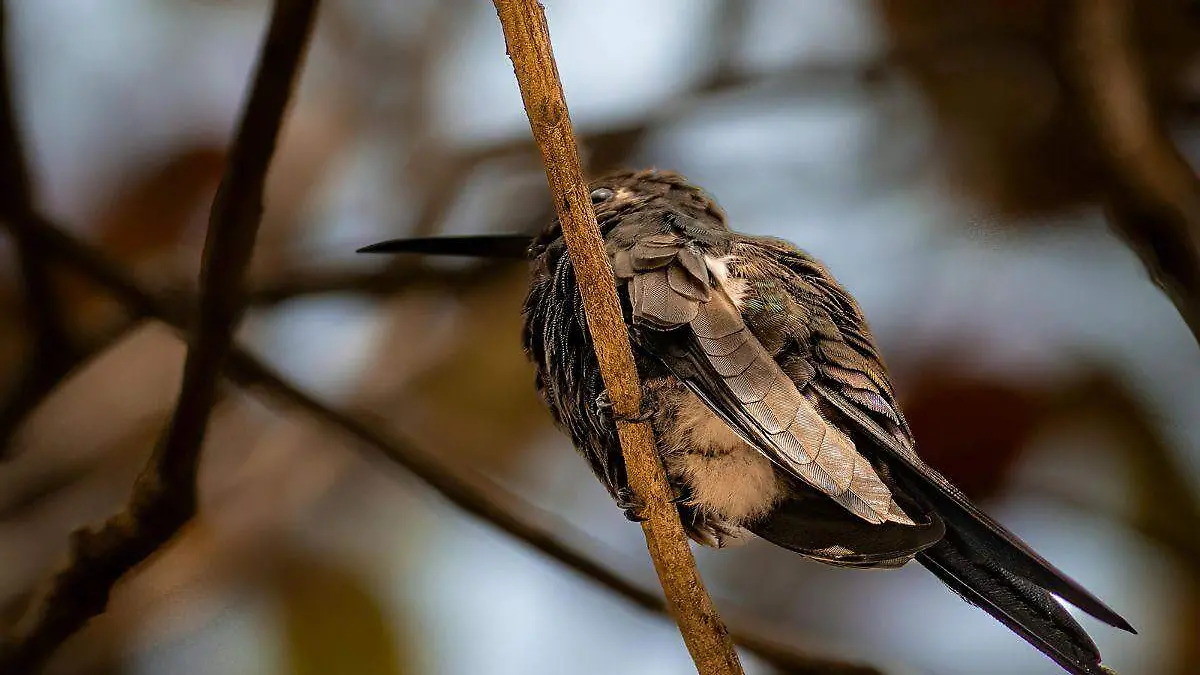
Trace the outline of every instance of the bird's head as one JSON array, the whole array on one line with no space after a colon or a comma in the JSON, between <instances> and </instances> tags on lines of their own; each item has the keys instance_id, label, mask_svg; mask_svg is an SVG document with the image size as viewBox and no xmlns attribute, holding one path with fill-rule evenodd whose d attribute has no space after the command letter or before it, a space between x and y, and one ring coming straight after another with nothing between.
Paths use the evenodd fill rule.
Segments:
<instances>
[{"instance_id":1,"label":"bird's head","mask_svg":"<svg viewBox=\"0 0 1200 675\"><path fill-rule=\"evenodd\" d=\"M617 171L589 182L590 200L602 233L606 234L617 224L633 217L656 219L668 213L717 224L724 229L724 213L712 198L678 173L650 169ZM535 260L563 247L561 225L556 217L536 235L516 234L451 236L393 239L358 249L364 253L412 253L434 255L521 259Z\"/></svg>"}]
</instances>

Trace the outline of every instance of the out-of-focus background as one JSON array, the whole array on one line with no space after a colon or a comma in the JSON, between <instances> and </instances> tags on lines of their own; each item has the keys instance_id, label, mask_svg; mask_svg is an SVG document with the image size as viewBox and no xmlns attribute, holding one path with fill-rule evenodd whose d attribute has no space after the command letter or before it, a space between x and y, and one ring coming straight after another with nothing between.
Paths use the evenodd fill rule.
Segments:
<instances>
[{"instance_id":1,"label":"out-of-focus background","mask_svg":"<svg viewBox=\"0 0 1200 675\"><path fill-rule=\"evenodd\" d=\"M937 3L918 0L613 0L545 3L568 101L591 170L650 165L681 171L716 195L740 231L784 236L823 259L860 301L871 322L925 456L1036 548L1130 619L1141 635L1129 636L1082 617L1111 665L1127 675L1195 674L1200 656L1200 351L1179 315L1105 223L1099 207L1109 185L1098 144L1062 74L1054 0ZM380 419L430 451L468 463L589 536L565 535L623 573L653 584L640 529L626 522L537 402L519 344L522 265L468 275L438 273L429 283L406 284L386 272L392 261L354 256L356 246L407 233L510 231L535 227L547 214L546 191L492 3L461 0L326 0L269 185L265 220L251 275L255 301L240 338L323 401ZM200 515L172 545L116 588L110 610L62 648L49 672L103 674L684 674L694 670L672 623L641 611L449 505L435 493L303 414L229 388L216 411L202 466ZM206 216L269 8L264 0L25 0L7 3L14 92L41 208L161 292L194 288ZM1 438L11 457L0 464L0 617L15 617L65 555L68 532L117 512L174 403L185 347L171 329L150 321L130 326L118 306L81 279L64 274L59 283L78 350L102 348ZM1058 673L1052 663L915 566L888 573L829 569L758 542L734 550L696 552L717 605L751 611L812 650L866 659L895 674L998 675ZM1193 1L1137 1L1128 22L1155 108L1184 154L1200 159L1200 10ZM0 237L0 389L14 393L36 355L25 328L12 242ZM748 673L772 670L747 656Z\"/></svg>"}]
</instances>

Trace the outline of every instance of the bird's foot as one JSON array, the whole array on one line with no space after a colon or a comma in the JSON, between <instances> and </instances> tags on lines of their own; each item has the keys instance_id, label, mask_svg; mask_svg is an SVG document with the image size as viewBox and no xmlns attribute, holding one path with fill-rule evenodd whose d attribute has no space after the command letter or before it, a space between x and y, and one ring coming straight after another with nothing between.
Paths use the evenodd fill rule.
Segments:
<instances>
[{"instance_id":1,"label":"bird's foot","mask_svg":"<svg viewBox=\"0 0 1200 675\"><path fill-rule=\"evenodd\" d=\"M651 421L654 414L654 410L648 409L645 398L642 400L641 409L637 415L633 416L622 415L616 411L607 390L604 390L596 397L595 404L598 409L612 417L616 422L638 423Z\"/></svg>"},{"instance_id":2,"label":"bird's foot","mask_svg":"<svg viewBox=\"0 0 1200 675\"><path fill-rule=\"evenodd\" d=\"M618 507L622 509L626 518L632 522L643 522L647 519L644 514L645 506L644 502L628 487L618 488L616 502Z\"/></svg>"},{"instance_id":3,"label":"bird's foot","mask_svg":"<svg viewBox=\"0 0 1200 675\"><path fill-rule=\"evenodd\" d=\"M628 487L618 489L616 502L618 507L622 509L626 518L632 522L643 522L647 519L645 515L645 503ZM690 498L688 491L677 486L672 486L673 495L669 502L676 505L687 503Z\"/></svg>"}]
</instances>

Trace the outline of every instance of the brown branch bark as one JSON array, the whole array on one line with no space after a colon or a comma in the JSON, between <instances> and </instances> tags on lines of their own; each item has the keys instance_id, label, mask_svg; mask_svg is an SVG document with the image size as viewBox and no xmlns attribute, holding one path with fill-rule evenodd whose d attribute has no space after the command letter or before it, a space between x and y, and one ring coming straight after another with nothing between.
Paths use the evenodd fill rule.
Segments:
<instances>
[{"instance_id":1,"label":"brown branch bark","mask_svg":"<svg viewBox=\"0 0 1200 675\"><path fill-rule=\"evenodd\" d=\"M1139 256L1153 280L1171 300L1200 343L1200 179L1163 128L1153 105L1133 36L1135 4L1127 0L1074 0L1063 4L1061 20L1064 36L1060 67L1064 81L1074 90L1085 118L1096 137L1098 148L1107 161L1111 184L1105 199L1111 226Z\"/></svg>"},{"instance_id":2,"label":"brown branch bark","mask_svg":"<svg viewBox=\"0 0 1200 675\"><path fill-rule=\"evenodd\" d=\"M156 552L192 517L196 508L196 475L203 442L222 370L232 346L233 333L244 310L244 275L253 251L260 218L263 188L282 120L311 30L318 0L277 0L260 54L256 74L221 185L212 208L201 268L200 296L176 408L168 427L135 485L127 508L104 523L99 530L81 529L72 536L72 560L53 580L50 590L37 609L0 648L0 673L23 673L38 670L60 644L105 609L112 586L126 573ZM17 237L33 242L29 227L17 227Z\"/></svg>"},{"instance_id":3,"label":"brown branch bark","mask_svg":"<svg viewBox=\"0 0 1200 675\"><path fill-rule=\"evenodd\" d=\"M551 193L576 276L602 376L617 415L635 417L641 409L641 387L609 260L597 225L580 164L577 147L553 53L543 9L536 0L494 0L535 141L541 151ZM700 674L743 673L734 645L700 578L658 455L650 423L618 423L618 431L631 487L645 505L643 529L649 551L670 608Z\"/></svg>"}]
</instances>

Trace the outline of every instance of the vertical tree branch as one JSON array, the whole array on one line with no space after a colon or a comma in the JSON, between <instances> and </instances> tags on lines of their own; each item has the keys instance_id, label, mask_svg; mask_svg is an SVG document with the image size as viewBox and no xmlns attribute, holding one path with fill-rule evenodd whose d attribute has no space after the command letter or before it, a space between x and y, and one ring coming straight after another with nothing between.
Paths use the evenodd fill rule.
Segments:
<instances>
[{"instance_id":1,"label":"vertical tree branch","mask_svg":"<svg viewBox=\"0 0 1200 675\"><path fill-rule=\"evenodd\" d=\"M641 389L626 326L621 313L613 275L598 228L579 160L577 147L554 58L543 9L536 0L494 0L535 141L541 151L549 185L582 296L588 325L606 388L618 415L635 417L641 409ZM727 631L703 585L677 513L649 424L620 422L618 430L631 487L646 505L644 528L647 545L672 612L698 670L703 675L743 672L740 662Z\"/></svg>"},{"instance_id":2,"label":"vertical tree branch","mask_svg":"<svg viewBox=\"0 0 1200 675\"><path fill-rule=\"evenodd\" d=\"M194 514L196 507L196 476L203 441L217 393L219 377L232 347L233 334L244 308L244 278L258 230L265 177L315 15L318 0L277 0L227 168L211 211L201 268L201 291L177 405L167 429L135 484L127 509L109 519L99 530L81 529L72 536L72 560L53 580L51 588L39 607L0 648L0 673L26 673L40 668L59 645L106 608L111 589L119 579L169 541Z\"/></svg>"}]
</instances>

